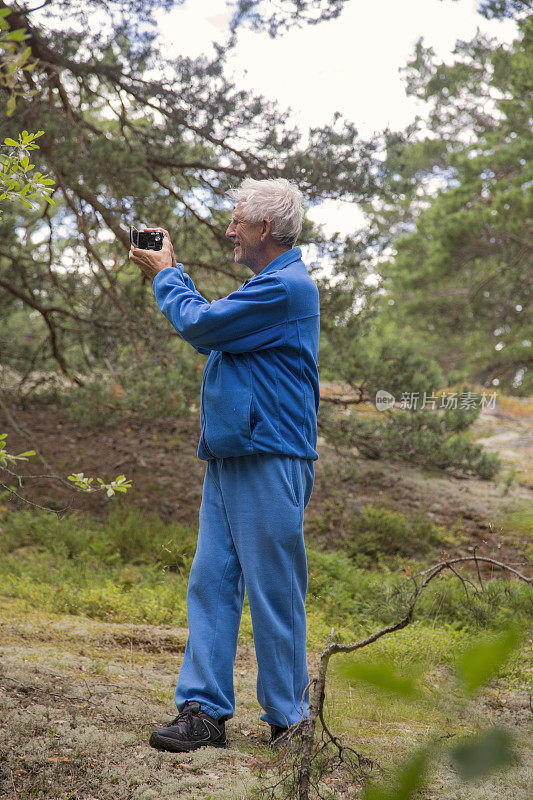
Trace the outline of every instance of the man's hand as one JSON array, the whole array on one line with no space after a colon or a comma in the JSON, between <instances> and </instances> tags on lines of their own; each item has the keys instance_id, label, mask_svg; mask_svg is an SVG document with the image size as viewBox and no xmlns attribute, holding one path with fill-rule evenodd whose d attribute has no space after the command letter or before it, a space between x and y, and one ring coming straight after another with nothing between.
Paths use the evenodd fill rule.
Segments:
<instances>
[{"instance_id":1,"label":"man's hand","mask_svg":"<svg viewBox=\"0 0 533 800\"><path fill-rule=\"evenodd\" d=\"M168 231L160 228L148 228L145 230L158 230L163 231L164 235L162 250L158 251L136 248L132 244L129 253L129 259L140 266L141 270L151 282L159 272L164 269L170 267L176 267L176 260Z\"/></svg>"}]
</instances>

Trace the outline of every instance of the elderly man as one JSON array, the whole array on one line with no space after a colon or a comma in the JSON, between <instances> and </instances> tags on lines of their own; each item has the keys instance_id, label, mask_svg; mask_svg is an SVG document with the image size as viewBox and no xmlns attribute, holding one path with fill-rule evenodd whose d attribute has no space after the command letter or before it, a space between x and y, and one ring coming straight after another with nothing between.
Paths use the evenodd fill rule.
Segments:
<instances>
[{"instance_id":1,"label":"elderly man","mask_svg":"<svg viewBox=\"0 0 533 800\"><path fill-rule=\"evenodd\" d=\"M207 462L199 520L199 535L187 591L188 639L175 693L178 715L168 726L154 729L149 742L155 748L182 753L206 745L226 747L225 722L235 714L233 672L245 587L248 594L258 666L257 698L265 713L260 718L271 725L271 744L276 747L290 739L309 715L305 604L307 568L302 519L313 488L317 438L319 315L319 293L303 262L296 243L302 224L301 192L287 179L246 180L230 194L237 203L226 235L234 244L234 261L249 268L254 275L226 297L209 303L195 288L193 282L176 261L167 231L161 252L131 248L130 257L152 281L157 305L181 336L199 352L208 355L201 388L201 434L197 456Z\"/></svg>"}]
</instances>

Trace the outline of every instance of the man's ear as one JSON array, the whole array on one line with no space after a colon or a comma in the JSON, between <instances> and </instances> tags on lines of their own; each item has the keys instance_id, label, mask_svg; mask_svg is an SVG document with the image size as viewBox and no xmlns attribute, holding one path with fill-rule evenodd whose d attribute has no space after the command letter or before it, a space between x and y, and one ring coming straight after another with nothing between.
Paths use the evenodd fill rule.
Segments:
<instances>
[{"instance_id":1,"label":"man's ear","mask_svg":"<svg viewBox=\"0 0 533 800\"><path fill-rule=\"evenodd\" d=\"M260 238L263 242L268 236L271 232L272 226L271 221L267 219L263 219L262 226L262 230Z\"/></svg>"}]
</instances>

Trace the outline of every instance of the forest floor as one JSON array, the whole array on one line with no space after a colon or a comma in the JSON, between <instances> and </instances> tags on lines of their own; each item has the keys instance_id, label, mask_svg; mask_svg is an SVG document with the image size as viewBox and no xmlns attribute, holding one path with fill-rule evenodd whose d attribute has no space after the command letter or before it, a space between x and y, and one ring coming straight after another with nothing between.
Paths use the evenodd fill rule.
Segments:
<instances>
[{"instance_id":1,"label":"forest floor","mask_svg":"<svg viewBox=\"0 0 533 800\"><path fill-rule=\"evenodd\" d=\"M186 627L109 622L73 613L58 613L29 598L9 596L0 587L0 797L10 800L175 800L241 800L268 796L267 788L285 767L268 749L268 727L259 720L261 710L255 697L256 665L249 621L244 619L235 669L236 715L227 725L229 749L208 748L183 756L157 752L146 744L151 729L173 717L173 691L187 635ZM495 481L458 478L403 463L371 461L320 443L313 496L306 510L305 532L313 546L342 550L343 525L358 508L372 504L410 515L420 513L458 534L440 555L483 553L524 568L533 529L533 401L502 398L495 409L483 413L474 426L476 440L499 452L505 467ZM438 764L423 800L527 800L531 785L531 696L527 689L528 659L522 655L520 663L485 688L458 718L454 713L458 698L443 694L450 701L416 706L341 687L333 674L325 712L331 726L360 752L386 769L435 730L453 738L477 730L480 725L499 722L516 734L518 757L512 769L465 788L447 763ZM196 459L197 420L144 424L132 422L97 430L70 421L63 407L38 404L0 414L0 431L7 431L10 453L35 447L54 473L82 472L107 477L124 472L135 487L123 500L166 519L196 525L205 464ZM435 622L395 634L394 655L401 665L416 657L426 662L429 691L449 692L450 664L441 654L455 655L463 633ZM341 770L323 781L322 792L331 798L361 797L361 780L347 781ZM72 501L60 487L38 478L29 495L40 503ZM76 495L76 507L96 517L104 517L110 507L103 499ZM311 638L308 667L314 675L321 646ZM43 464L28 469L43 474Z\"/></svg>"},{"instance_id":2,"label":"forest floor","mask_svg":"<svg viewBox=\"0 0 533 800\"><path fill-rule=\"evenodd\" d=\"M473 476L457 478L440 471L398 461L369 460L358 455L357 451L332 447L319 437L314 489L306 511L306 535L312 540L333 548L338 544L343 522L364 505L379 505L408 515L423 514L439 525L461 529L466 541L458 544L457 554L465 554L468 548L477 547L479 554L490 554L516 560L516 530L506 536L506 518L533 507L533 398L501 397L493 409L484 409L472 427L473 435L477 442L501 456L503 468L493 481L486 481ZM0 431L8 432L8 451L16 453L32 447L43 457L44 465L34 458L28 463L27 474L53 474L61 476L80 472L109 479L123 472L134 484L124 501L146 511L187 524L197 525L206 463L195 457L200 428L197 416L152 422L129 420L103 428L92 428L71 420L62 404L34 404L15 408L0 404ZM44 478L28 482L27 496L46 506L61 508L69 505L97 516L106 516L109 507L104 497L94 495L78 495L73 499L70 491ZM369 404L359 408L364 413L376 413Z\"/></svg>"},{"instance_id":3,"label":"forest floor","mask_svg":"<svg viewBox=\"0 0 533 800\"><path fill-rule=\"evenodd\" d=\"M157 752L146 744L151 730L172 717L172 695L187 635L186 629L107 623L78 616L42 612L23 600L0 600L1 627L0 668L0 797L12 800L64 800L170 800L177 797L198 800L245 800L251 796L268 798L267 786L276 782L286 766L268 747L268 727L258 719L261 711L255 696L256 663L251 640L241 636L235 668L236 717L227 724L228 749L206 748L184 755ZM375 761L374 776L425 740L435 729L445 738L471 733L481 724L500 724L513 734L518 745L518 760L512 768L481 783L465 787L446 763L437 764L425 800L527 800L532 780L531 697L524 686L510 686L506 678L494 682L469 705L467 714L458 721L448 709L422 706L411 708L390 700L378 701L368 693L342 695L332 677L326 711L327 722L358 752ZM330 798L358 798L363 781L336 770L321 783ZM448 670L440 666L431 678L444 688ZM310 671L315 669L317 652L309 654Z\"/></svg>"}]
</instances>

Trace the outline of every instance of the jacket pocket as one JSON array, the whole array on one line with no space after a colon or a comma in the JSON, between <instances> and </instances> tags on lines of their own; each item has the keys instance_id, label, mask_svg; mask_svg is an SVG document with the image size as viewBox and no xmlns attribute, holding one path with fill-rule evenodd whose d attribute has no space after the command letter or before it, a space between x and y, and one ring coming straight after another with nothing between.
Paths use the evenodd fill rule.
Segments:
<instances>
[{"instance_id":1,"label":"jacket pocket","mask_svg":"<svg viewBox=\"0 0 533 800\"><path fill-rule=\"evenodd\" d=\"M251 445L251 421L250 417L251 399L249 391L244 389L235 388L230 391L221 393L217 392L210 393L204 397L205 422L205 438L207 446L214 455L221 458L232 456L249 450Z\"/></svg>"},{"instance_id":2,"label":"jacket pocket","mask_svg":"<svg viewBox=\"0 0 533 800\"><path fill-rule=\"evenodd\" d=\"M253 399L253 395L250 395L249 420L249 425L250 439L253 439L254 430L259 420L255 408Z\"/></svg>"}]
</instances>

